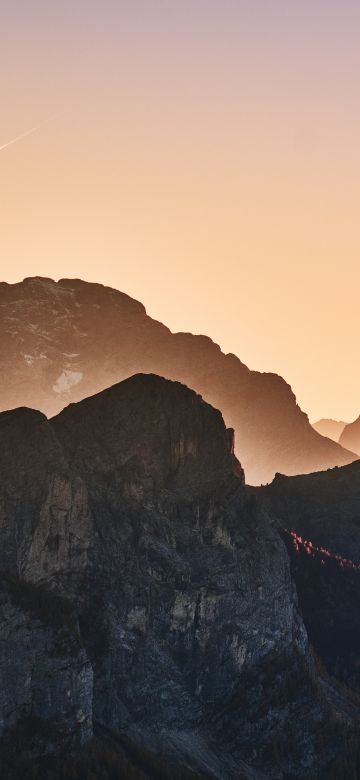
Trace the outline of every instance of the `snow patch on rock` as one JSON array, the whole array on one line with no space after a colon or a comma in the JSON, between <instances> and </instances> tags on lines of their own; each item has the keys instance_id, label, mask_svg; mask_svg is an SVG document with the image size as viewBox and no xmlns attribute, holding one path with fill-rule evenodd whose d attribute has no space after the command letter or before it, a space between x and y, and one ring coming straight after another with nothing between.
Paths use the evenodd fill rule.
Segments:
<instances>
[{"instance_id":1,"label":"snow patch on rock","mask_svg":"<svg viewBox=\"0 0 360 780\"><path fill-rule=\"evenodd\" d=\"M55 384L53 386L53 391L59 394L67 393L76 385L81 381L83 376L82 372L65 369L62 373L57 379Z\"/></svg>"}]
</instances>

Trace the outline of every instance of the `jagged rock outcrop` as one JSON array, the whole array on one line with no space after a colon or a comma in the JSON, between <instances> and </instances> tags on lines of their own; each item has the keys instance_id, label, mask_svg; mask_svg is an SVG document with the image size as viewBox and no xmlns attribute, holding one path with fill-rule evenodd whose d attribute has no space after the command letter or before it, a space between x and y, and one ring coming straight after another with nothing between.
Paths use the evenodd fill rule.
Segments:
<instances>
[{"instance_id":1,"label":"jagged rock outcrop","mask_svg":"<svg viewBox=\"0 0 360 780\"><path fill-rule=\"evenodd\" d=\"M323 436L331 439L336 442L339 442L340 437L343 431L347 424L346 422L329 419L321 419L311 425L317 432Z\"/></svg>"},{"instance_id":2,"label":"jagged rock outcrop","mask_svg":"<svg viewBox=\"0 0 360 780\"><path fill-rule=\"evenodd\" d=\"M304 777L315 772L323 773L339 749L340 725L330 723L326 703L319 694L315 671L298 605L285 546L269 519L245 487L242 470L233 453L233 434L225 429L221 415L185 386L149 374L133 378L68 408L50 422L37 412L22 409L0 415L0 433L4 472L0 488L0 566L69 600L78 615L81 638L93 670L93 719L97 729L124 735L166 759L197 771L208 772L218 779Z\"/></svg>"},{"instance_id":3,"label":"jagged rock outcrop","mask_svg":"<svg viewBox=\"0 0 360 780\"><path fill-rule=\"evenodd\" d=\"M85 486L76 475L71 475L66 458L53 430L46 417L40 412L24 408L0 414L0 471L1 475L0 492L0 570L12 572L21 578L25 577L33 566L35 572L48 566L48 556L52 561L52 569L58 568L62 573L73 568L75 560L78 573L85 568L87 560L87 550L91 536L90 530L91 520L87 507ZM46 529L46 546L42 550L41 529Z\"/></svg>"},{"instance_id":4,"label":"jagged rock outcrop","mask_svg":"<svg viewBox=\"0 0 360 780\"><path fill-rule=\"evenodd\" d=\"M360 451L360 415L355 421L351 423L346 425L343 430L339 439L340 445L347 447L351 443L353 451L358 454Z\"/></svg>"},{"instance_id":5,"label":"jagged rock outcrop","mask_svg":"<svg viewBox=\"0 0 360 780\"><path fill-rule=\"evenodd\" d=\"M312 428L306 415L300 410L290 386L280 376L251 371L233 354L225 355L210 338L186 333L171 333L169 329L147 316L144 306L121 292L95 284L66 279L58 281L34 277L14 285L0 283L0 401L2 410L20 406L37 407L50 416L56 414L67 404L81 399L139 372L154 373L182 382L197 391L211 404L223 412L227 426L236 430L237 451L249 485L271 481L276 471L288 474L306 473L348 463L358 456L321 436Z\"/></svg>"}]
</instances>

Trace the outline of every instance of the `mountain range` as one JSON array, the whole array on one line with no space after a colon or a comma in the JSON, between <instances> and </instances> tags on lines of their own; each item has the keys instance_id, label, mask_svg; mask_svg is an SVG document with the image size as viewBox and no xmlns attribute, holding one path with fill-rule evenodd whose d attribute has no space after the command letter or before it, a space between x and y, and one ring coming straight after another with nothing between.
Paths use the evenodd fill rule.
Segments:
<instances>
[{"instance_id":1,"label":"mountain range","mask_svg":"<svg viewBox=\"0 0 360 780\"><path fill-rule=\"evenodd\" d=\"M167 327L148 316L143 305L117 290L78 280L63 279L58 282L40 277L34 277L17 284L0 283L0 410L22 406L39 409L49 416L56 414L69 403L80 400L136 373L153 373L182 382L202 395L205 400L222 411L227 426L235 429L235 445L249 484L258 484L270 482L276 472L292 475L322 470L354 461L358 455L316 432L297 404L295 396L288 384L277 374L252 371L233 354L225 354L209 337L184 333L172 333Z\"/></svg>"},{"instance_id":2,"label":"mountain range","mask_svg":"<svg viewBox=\"0 0 360 780\"><path fill-rule=\"evenodd\" d=\"M343 448L347 448L359 455L360 451L360 415L356 420L351 423L347 423L328 419L322 419L315 423L313 423L313 428L323 436L330 438L339 443Z\"/></svg>"},{"instance_id":3,"label":"mountain range","mask_svg":"<svg viewBox=\"0 0 360 780\"><path fill-rule=\"evenodd\" d=\"M314 430L282 377L250 371L235 355L225 355L208 337L172 332L148 316L142 304L115 290L77 280L53 280L34 277L15 285L0 284L0 776L6 780L201 780L353 780L360 775L360 744L357 732L360 714L360 527L360 458Z\"/></svg>"},{"instance_id":4,"label":"mountain range","mask_svg":"<svg viewBox=\"0 0 360 780\"><path fill-rule=\"evenodd\" d=\"M50 420L37 410L20 408L0 414L0 640L0 766L2 777L63 778L198 778L258 780L288 778L349 780L355 776L358 749L354 731L360 708L357 695L327 673L333 661L317 642L320 662L311 647L317 640L314 616L308 605L308 589L317 593L316 602L332 620L336 635L339 601L346 593L347 571L330 558L322 565L314 550L295 550L290 530L307 528L319 545L341 546L327 518L327 508L347 496L345 519L358 504L359 463L321 475L300 478L312 481L309 492L297 478L277 478L271 488L248 488L234 450L233 430L226 429L221 413L184 385L153 375L141 373L68 407ZM317 481L329 480L332 492L315 521ZM351 570L354 603L359 592L359 572ZM342 583L334 609L334 577ZM54 755L64 762L58 775L53 767ZM119 761L126 762L127 770L116 771Z\"/></svg>"}]
</instances>

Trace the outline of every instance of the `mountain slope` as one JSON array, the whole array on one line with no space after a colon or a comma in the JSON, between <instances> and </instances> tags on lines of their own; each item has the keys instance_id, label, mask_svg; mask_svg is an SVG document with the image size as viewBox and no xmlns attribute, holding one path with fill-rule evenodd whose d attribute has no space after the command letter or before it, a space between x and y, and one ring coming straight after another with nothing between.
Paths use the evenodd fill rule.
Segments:
<instances>
[{"instance_id":1,"label":"mountain slope","mask_svg":"<svg viewBox=\"0 0 360 780\"><path fill-rule=\"evenodd\" d=\"M288 474L305 473L351 462L357 457L333 442L320 436L311 426L307 417L298 407L292 390L280 376L250 371L235 355L222 353L219 347L207 337L183 333L172 334L168 328L148 317L142 304L115 290L77 280L54 281L35 277L14 285L0 284L0 406L2 410L20 406L39 408L48 415L54 415L70 402L77 401L138 372L154 373L182 382L197 391L210 403L223 412L227 426L235 429L237 452L244 468L248 483L253 484L270 481L276 471Z\"/></svg>"},{"instance_id":2,"label":"mountain slope","mask_svg":"<svg viewBox=\"0 0 360 780\"><path fill-rule=\"evenodd\" d=\"M351 443L352 448L354 452L359 453L360 451L360 415L355 421L351 423L346 425L341 435L339 440L342 446L347 446Z\"/></svg>"},{"instance_id":3,"label":"mountain slope","mask_svg":"<svg viewBox=\"0 0 360 780\"><path fill-rule=\"evenodd\" d=\"M242 469L234 455L232 433L226 430L221 414L186 387L153 375L135 376L91 398L68 407L50 422L38 412L21 409L0 415L0 509L0 567L67 599L77 614L81 643L91 664L93 676L93 722L99 732L127 738L166 761L225 780L325 776L341 745L343 726L319 692L319 682L300 615L285 547L275 528L245 486ZM6 674L11 673L11 659L7 660ZM42 695L47 698L46 678Z\"/></svg>"},{"instance_id":4,"label":"mountain slope","mask_svg":"<svg viewBox=\"0 0 360 780\"><path fill-rule=\"evenodd\" d=\"M331 439L336 442L339 442L340 437L343 431L347 424L346 422L329 419L321 419L311 425L317 432L323 436Z\"/></svg>"}]
</instances>

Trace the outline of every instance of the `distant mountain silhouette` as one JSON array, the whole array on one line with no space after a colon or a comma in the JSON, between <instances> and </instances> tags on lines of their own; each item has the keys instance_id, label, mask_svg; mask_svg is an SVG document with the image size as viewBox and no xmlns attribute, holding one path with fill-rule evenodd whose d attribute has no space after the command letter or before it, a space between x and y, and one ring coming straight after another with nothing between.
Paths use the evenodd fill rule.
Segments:
<instances>
[{"instance_id":1,"label":"distant mountain silhouette","mask_svg":"<svg viewBox=\"0 0 360 780\"><path fill-rule=\"evenodd\" d=\"M236 429L235 444L249 484L256 484L271 481L276 471L290 475L320 470L352 462L358 456L318 434L310 425L307 415L302 412L289 385L279 375L252 371L233 354L225 354L209 337L184 333L173 333L166 327L148 316L143 305L117 290L79 280L64 279L56 282L50 279L35 277L13 285L0 283L0 410L21 406L39 408L49 416L54 415L71 402L78 401L136 373L154 373L182 382L202 395L206 401L222 411L227 426Z\"/></svg>"},{"instance_id":2,"label":"distant mountain silhouette","mask_svg":"<svg viewBox=\"0 0 360 780\"><path fill-rule=\"evenodd\" d=\"M346 422L323 418L312 424L312 427L321 435L331 439L336 442L339 442L340 437L343 431L347 424Z\"/></svg>"},{"instance_id":3,"label":"distant mountain silhouette","mask_svg":"<svg viewBox=\"0 0 360 780\"><path fill-rule=\"evenodd\" d=\"M351 444L352 450L358 454L360 453L360 415L355 421L351 423L346 425L340 437L339 441L343 447L347 447Z\"/></svg>"}]
</instances>

